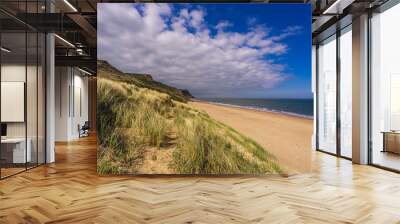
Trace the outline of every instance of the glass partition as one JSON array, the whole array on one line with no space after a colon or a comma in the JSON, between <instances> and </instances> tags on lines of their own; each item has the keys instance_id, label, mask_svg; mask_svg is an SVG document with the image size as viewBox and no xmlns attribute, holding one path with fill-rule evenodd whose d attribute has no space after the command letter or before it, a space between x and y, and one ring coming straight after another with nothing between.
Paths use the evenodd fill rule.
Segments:
<instances>
[{"instance_id":1,"label":"glass partition","mask_svg":"<svg viewBox=\"0 0 400 224\"><path fill-rule=\"evenodd\" d=\"M37 166L37 165L45 163L45 60L46 56L45 49L45 35L26 24L18 20L7 14L0 12L0 45L1 49L0 66L0 88L1 92L0 103L1 138L0 151L0 177L1 179ZM23 1L19 1L17 5L15 1L7 4L1 1L0 6L4 6L10 9L16 9L19 14L25 12L34 13L43 11L43 1L35 1L29 2Z\"/></svg>"},{"instance_id":2,"label":"glass partition","mask_svg":"<svg viewBox=\"0 0 400 224\"><path fill-rule=\"evenodd\" d=\"M318 102L318 149L324 151L331 153L336 153L336 75L337 77L336 68L336 36L334 35L323 42L319 45L317 54L318 54Z\"/></svg>"},{"instance_id":3,"label":"glass partition","mask_svg":"<svg viewBox=\"0 0 400 224\"><path fill-rule=\"evenodd\" d=\"M27 56L26 47L26 32L1 33L2 54L1 59L1 108L1 127L2 131L1 142L1 154L2 168L1 172L2 178L26 170L26 162L30 162L31 155L31 151L26 149L27 146L26 141L26 112L25 108L26 90L26 77L27 73L26 60Z\"/></svg>"},{"instance_id":4,"label":"glass partition","mask_svg":"<svg viewBox=\"0 0 400 224\"><path fill-rule=\"evenodd\" d=\"M371 57L372 61L371 80L370 117L371 123L370 129L372 144L370 159L373 164L396 170L400 170L400 67L399 58L400 46L399 42L400 38L400 33L397 28L400 20L400 3L387 10L379 14L374 15L371 19Z\"/></svg>"}]
</instances>

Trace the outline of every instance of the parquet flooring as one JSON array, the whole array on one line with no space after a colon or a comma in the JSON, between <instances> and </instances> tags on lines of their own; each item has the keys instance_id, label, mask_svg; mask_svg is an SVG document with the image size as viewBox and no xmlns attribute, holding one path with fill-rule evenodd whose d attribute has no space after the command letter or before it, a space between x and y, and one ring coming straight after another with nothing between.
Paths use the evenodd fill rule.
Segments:
<instances>
[{"instance_id":1,"label":"parquet flooring","mask_svg":"<svg viewBox=\"0 0 400 224\"><path fill-rule=\"evenodd\" d=\"M117 176L97 176L96 171L96 145L95 138L91 137L80 141L57 145L56 163L40 167L7 179L0 181L0 223L375 223L400 223L400 175L368 166L352 165L350 161L315 152L313 160L313 172L308 174L297 174L286 177L275 176L257 177L242 176L236 177L174 177L169 176L147 177Z\"/></svg>"}]
</instances>

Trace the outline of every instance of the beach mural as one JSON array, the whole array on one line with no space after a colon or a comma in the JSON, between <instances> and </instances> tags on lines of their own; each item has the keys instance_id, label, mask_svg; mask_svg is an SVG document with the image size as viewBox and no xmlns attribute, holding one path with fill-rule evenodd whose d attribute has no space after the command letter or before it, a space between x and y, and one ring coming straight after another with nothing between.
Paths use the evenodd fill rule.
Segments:
<instances>
[{"instance_id":1,"label":"beach mural","mask_svg":"<svg viewBox=\"0 0 400 224\"><path fill-rule=\"evenodd\" d=\"M98 10L97 114L98 136L97 170L99 174L252 174L256 175L285 174L297 167L288 163L295 158L303 166L309 162L310 142L312 129L313 105L310 83L311 71L311 46L295 44L299 41L311 43L309 22L311 18L309 5L233 4L173 4L99 3ZM290 20L283 15L292 12Z\"/></svg>"}]
</instances>

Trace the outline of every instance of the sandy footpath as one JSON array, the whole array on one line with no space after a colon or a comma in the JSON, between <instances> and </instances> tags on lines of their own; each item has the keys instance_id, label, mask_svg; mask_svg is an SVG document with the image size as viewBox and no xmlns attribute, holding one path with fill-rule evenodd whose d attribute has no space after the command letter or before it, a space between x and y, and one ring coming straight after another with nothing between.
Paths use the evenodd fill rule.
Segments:
<instances>
[{"instance_id":1,"label":"sandy footpath","mask_svg":"<svg viewBox=\"0 0 400 224\"><path fill-rule=\"evenodd\" d=\"M190 102L196 109L202 109L215 119L226 124L253 139L261 145L267 150L275 155L280 162L285 166L300 172L311 172L311 140L313 129L313 121L309 119L261 111L217 105L204 102Z\"/></svg>"}]
</instances>

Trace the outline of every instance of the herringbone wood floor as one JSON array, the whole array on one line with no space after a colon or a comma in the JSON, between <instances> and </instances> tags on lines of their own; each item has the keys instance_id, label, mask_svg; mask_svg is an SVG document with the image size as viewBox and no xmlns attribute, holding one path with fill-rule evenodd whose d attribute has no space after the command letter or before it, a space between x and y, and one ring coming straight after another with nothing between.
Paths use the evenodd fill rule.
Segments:
<instances>
[{"instance_id":1,"label":"herringbone wood floor","mask_svg":"<svg viewBox=\"0 0 400 224\"><path fill-rule=\"evenodd\" d=\"M101 177L96 174L96 143L93 137L81 141L57 145L57 163L40 167L10 178L0 181L0 223L173 223L381 223L400 223L400 175L371 167L352 165L349 161L316 152L314 156L314 171L310 174L295 174L287 178L278 176L258 177L148 177Z\"/></svg>"}]
</instances>

